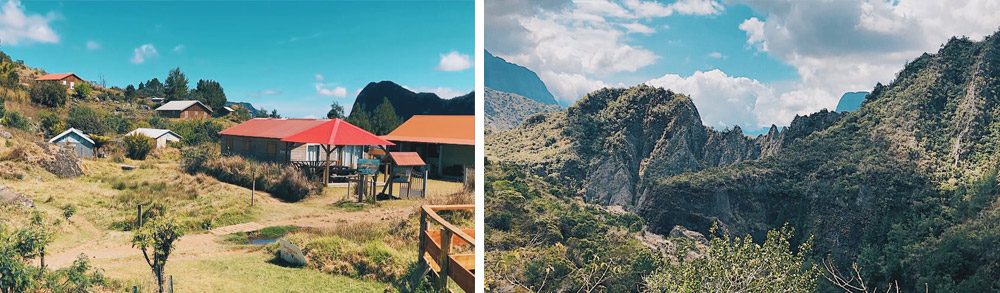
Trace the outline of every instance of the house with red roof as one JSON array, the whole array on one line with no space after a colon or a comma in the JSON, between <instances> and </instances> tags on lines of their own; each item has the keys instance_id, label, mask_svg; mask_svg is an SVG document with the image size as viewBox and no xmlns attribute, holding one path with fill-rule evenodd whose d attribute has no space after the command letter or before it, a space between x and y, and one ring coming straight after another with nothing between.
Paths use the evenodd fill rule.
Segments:
<instances>
[{"instance_id":1,"label":"house with red roof","mask_svg":"<svg viewBox=\"0 0 1000 293\"><path fill-rule=\"evenodd\" d=\"M57 74L47 74L35 79L36 82L59 82L67 86L72 89L75 85L84 81L80 77L73 73L59 73Z\"/></svg>"},{"instance_id":2,"label":"house with red roof","mask_svg":"<svg viewBox=\"0 0 1000 293\"><path fill-rule=\"evenodd\" d=\"M475 115L414 115L390 133L380 137L396 144L389 149L394 152L416 152L426 162L430 165L432 173L441 176L458 177L464 175L466 168L475 168Z\"/></svg>"},{"instance_id":3,"label":"house with red roof","mask_svg":"<svg viewBox=\"0 0 1000 293\"><path fill-rule=\"evenodd\" d=\"M326 152L322 151L320 144L291 142L282 140L314 129L332 120L326 119L261 118L254 118L219 132L221 139L220 147L222 155L238 155L260 161L284 163L318 163L326 160ZM339 147L339 150L330 154L330 160L336 162L340 166L356 167L357 159L363 159L370 146L359 145L355 146L348 145Z\"/></svg>"}]
</instances>

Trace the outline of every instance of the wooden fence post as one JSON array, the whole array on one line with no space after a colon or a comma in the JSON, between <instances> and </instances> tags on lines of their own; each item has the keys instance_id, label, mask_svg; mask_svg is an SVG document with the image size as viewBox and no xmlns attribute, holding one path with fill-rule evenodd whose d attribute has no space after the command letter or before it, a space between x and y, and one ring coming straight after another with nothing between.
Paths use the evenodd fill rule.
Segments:
<instances>
[{"instance_id":1,"label":"wooden fence post","mask_svg":"<svg viewBox=\"0 0 1000 293\"><path fill-rule=\"evenodd\" d=\"M423 198L426 198L427 194L427 186L428 172L429 168L426 164L423 171L423 175L422 188Z\"/></svg>"},{"instance_id":2,"label":"wooden fence post","mask_svg":"<svg viewBox=\"0 0 1000 293\"><path fill-rule=\"evenodd\" d=\"M142 223L142 206L140 203L137 207L137 229L141 227Z\"/></svg>"},{"instance_id":3,"label":"wooden fence post","mask_svg":"<svg viewBox=\"0 0 1000 293\"><path fill-rule=\"evenodd\" d=\"M426 221L427 216L422 206L420 212L420 229L419 234L418 257L418 263L425 265L430 265L426 263L424 258L425 248L425 240L427 227L428 225Z\"/></svg>"},{"instance_id":4,"label":"wooden fence post","mask_svg":"<svg viewBox=\"0 0 1000 293\"><path fill-rule=\"evenodd\" d=\"M447 286L448 282L449 264L450 260L449 258L452 234L452 232L446 228L442 228L440 233L441 251L438 261L438 264L440 268L439 277L437 286L439 292L448 292Z\"/></svg>"}]
</instances>

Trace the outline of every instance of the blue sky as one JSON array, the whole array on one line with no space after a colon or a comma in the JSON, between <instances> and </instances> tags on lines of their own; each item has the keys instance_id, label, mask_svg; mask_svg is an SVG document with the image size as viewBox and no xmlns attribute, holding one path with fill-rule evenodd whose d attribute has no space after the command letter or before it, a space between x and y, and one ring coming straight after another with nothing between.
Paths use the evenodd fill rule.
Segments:
<instances>
[{"instance_id":1,"label":"blue sky","mask_svg":"<svg viewBox=\"0 0 1000 293\"><path fill-rule=\"evenodd\" d=\"M277 110L286 117L323 117L335 100L349 110L358 91L371 81L391 80L416 91L431 91L448 98L471 92L474 87L475 18L473 1L273 2L188 2L110 2L78 1L27 2L7 1L0 12L0 38L5 52L33 67L40 67L52 73L73 72L88 80L97 80L102 74L108 85L126 86L157 77L162 81L171 68L180 67L194 86L198 79L212 79L221 83L230 101L248 101L259 107Z\"/></svg>"},{"instance_id":2,"label":"blue sky","mask_svg":"<svg viewBox=\"0 0 1000 293\"><path fill-rule=\"evenodd\" d=\"M892 0L797 1L793 0L749 1L687 0L536 0L488 1L486 7L485 48L493 54L535 71L561 104L567 107L589 92L604 87L625 87L643 83L670 89L692 96L705 125L719 129L740 126L748 135L764 132L770 125L785 126L797 115L809 114L824 108L834 109L842 94L852 91L870 91L877 82L888 83L906 63L924 52L934 52L952 36L967 36L978 41L1000 28L1000 2L985 0Z\"/></svg>"}]
</instances>

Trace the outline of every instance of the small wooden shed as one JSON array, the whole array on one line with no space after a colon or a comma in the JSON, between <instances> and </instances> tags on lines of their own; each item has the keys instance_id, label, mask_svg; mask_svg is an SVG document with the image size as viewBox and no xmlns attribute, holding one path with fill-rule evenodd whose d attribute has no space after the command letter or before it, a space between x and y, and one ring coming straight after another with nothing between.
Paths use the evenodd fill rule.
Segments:
<instances>
[{"instance_id":1,"label":"small wooden shed","mask_svg":"<svg viewBox=\"0 0 1000 293\"><path fill-rule=\"evenodd\" d=\"M87 135L81 131L74 128L70 128L49 140L49 143L53 143L59 145L72 149L77 156L82 157L90 158L94 157L94 141Z\"/></svg>"},{"instance_id":2,"label":"small wooden shed","mask_svg":"<svg viewBox=\"0 0 1000 293\"><path fill-rule=\"evenodd\" d=\"M138 128L125 135L140 134L154 139L156 142L156 148L162 148L167 146L168 142L179 142L182 138L181 136L167 129Z\"/></svg>"},{"instance_id":3,"label":"small wooden shed","mask_svg":"<svg viewBox=\"0 0 1000 293\"><path fill-rule=\"evenodd\" d=\"M186 101L170 101L155 109L160 116L168 118L180 118L184 119L203 118L210 118L213 111L210 108L199 101L195 100L188 100Z\"/></svg>"}]
</instances>

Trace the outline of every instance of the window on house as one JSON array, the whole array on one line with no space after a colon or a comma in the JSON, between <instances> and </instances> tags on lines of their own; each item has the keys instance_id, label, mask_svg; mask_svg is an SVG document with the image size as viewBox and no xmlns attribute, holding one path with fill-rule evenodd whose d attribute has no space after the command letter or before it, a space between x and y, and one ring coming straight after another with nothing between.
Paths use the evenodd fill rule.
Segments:
<instances>
[{"instance_id":1,"label":"window on house","mask_svg":"<svg viewBox=\"0 0 1000 293\"><path fill-rule=\"evenodd\" d=\"M276 155L277 153L276 143L274 142L268 142L267 145L267 153L272 156Z\"/></svg>"}]
</instances>

